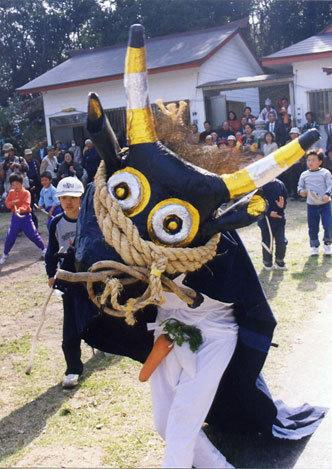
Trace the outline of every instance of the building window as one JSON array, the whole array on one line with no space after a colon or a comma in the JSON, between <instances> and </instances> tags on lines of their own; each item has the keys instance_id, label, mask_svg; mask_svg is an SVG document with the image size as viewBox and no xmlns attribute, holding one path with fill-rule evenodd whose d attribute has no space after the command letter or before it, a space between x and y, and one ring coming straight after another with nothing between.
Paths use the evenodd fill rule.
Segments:
<instances>
[{"instance_id":1,"label":"building window","mask_svg":"<svg viewBox=\"0 0 332 469\"><path fill-rule=\"evenodd\" d=\"M326 114L330 114L332 111L332 89L330 90L325 90L309 92L309 102L310 110L314 113L315 119L319 124L324 124L326 119Z\"/></svg>"}]
</instances>

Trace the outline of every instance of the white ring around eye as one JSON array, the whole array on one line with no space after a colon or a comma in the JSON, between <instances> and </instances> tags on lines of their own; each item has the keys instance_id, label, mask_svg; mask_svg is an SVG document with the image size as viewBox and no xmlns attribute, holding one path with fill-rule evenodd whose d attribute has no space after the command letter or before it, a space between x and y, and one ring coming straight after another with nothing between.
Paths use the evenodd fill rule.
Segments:
<instances>
[{"instance_id":1,"label":"white ring around eye","mask_svg":"<svg viewBox=\"0 0 332 469\"><path fill-rule=\"evenodd\" d=\"M165 244L178 244L187 239L191 232L193 222L191 214L188 209L184 206L176 204L170 204L160 208L152 215L151 222L152 227L154 234L158 240ZM164 222L166 218L173 215L179 218L182 222L182 226L179 232L172 234L167 232L164 227Z\"/></svg>"},{"instance_id":2,"label":"white ring around eye","mask_svg":"<svg viewBox=\"0 0 332 469\"><path fill-rule=\"evenodd\" d=\"M131 210L135 208L140 202L142 198L142 194L141 185L139 179L135 175L130 173L124 170L116 173L110 177L107 183L108 191L112 198L117 201L121 208L125 211ZM115 196L114 191L115 187L123 183L128 186L128 195L125 199L121 200Z\"/></svg>"}]
</instances>

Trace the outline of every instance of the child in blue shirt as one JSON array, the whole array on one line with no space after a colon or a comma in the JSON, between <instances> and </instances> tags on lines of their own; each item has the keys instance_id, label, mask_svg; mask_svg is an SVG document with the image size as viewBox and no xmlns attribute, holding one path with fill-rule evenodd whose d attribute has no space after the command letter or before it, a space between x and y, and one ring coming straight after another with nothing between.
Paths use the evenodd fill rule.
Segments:
<instances>
[{"instance_id":1,"label":"child in blue shirt","mask_svg":"<svg viewBox=\"0 0 332 469\"><path fill-rule=\"evenodd\" d=\"M41 182L42 188L41 190L38 204L40 208L44 208L48 213L48 217L47 226L48 230L52 219L58 214L62 212L60 202L57 196L56 189L52 184L52 177L51 173L47 171L41 174Z\"/></svg>"},{"instance_id":2,"label":"child in blue shirt","mask_svg":"<svg viewBox=\"0 0 332 469\"><path fill-rule=\"evenodd\" d=\"M319 253L319 226L321 221L324 231L324 255L332 256L332 208L331 204L332 184L332 174L326 169L321 167L324 157L323 152L319 150L310 150L307 154L307 164L308 170L303 172L300 177L298 184L298 192L301 197L306 197L307 201L307 215L310 243L310 256L317 256Z\"/></svg>"}]
</instances>

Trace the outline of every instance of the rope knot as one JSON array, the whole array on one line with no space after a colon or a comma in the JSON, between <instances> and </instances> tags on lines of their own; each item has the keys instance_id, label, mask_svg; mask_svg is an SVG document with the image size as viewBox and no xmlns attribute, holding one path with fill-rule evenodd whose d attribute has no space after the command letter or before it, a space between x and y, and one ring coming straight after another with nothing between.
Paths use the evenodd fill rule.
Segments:
<instances>
[{"instance_id":1,"label":"rope knot","mask_svg":"<svg viewBox=\"0 0 332 469\"><path fill-rule=\"evenodd\" d=\"M130 298L125 305L118 304L118 299L122 286L120 280L114 277L107 281L103 292L100 297L100 303L109 314L125 316L126 322L131 325L135 322L134 313L150 304L161 305L164 301L164 291L163 284L171 281L163 273L174 274L193 272L212 259L216 255L217 247L221 234L214 235L205 245L193 248L188 247L178 248L157 245L151 241L145 240L141 237L137 228L130 218L126 216L116 200L112 198L108 191L106 181L106 165L102 161L95 176L95 186L94 205L97 221L107 243L115 249L127 266L131 266L134 270L143 268L147 270L145 280L148 285L144 293L139 298ZM89 286L88 290L90 298L94 301L93 287ZM183 299L183 293L180 289L176 289L176 294ZM107 307L107 302L112 303L113 311ZM169 285L165 290L169 291Z\"/></svg>"}]
</instances>

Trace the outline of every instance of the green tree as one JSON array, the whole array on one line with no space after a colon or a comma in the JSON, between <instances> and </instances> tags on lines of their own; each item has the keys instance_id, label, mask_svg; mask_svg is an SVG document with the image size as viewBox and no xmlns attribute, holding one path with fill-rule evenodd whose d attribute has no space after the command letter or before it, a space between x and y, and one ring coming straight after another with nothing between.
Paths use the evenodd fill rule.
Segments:
<instances>
[{"instance_id":1,"label":"green tree","mask_svg":"<svg viewBox=\"0 0 332 469\"><path fill-rule=\"evenodd\" d=\"M306 0L254 0L252 3L252 10L251 15L252 23L251 34L255 47L258 56L264 56L298 42L318 33L332 21L332 1Z\"/></svg>"}]
</instances>

